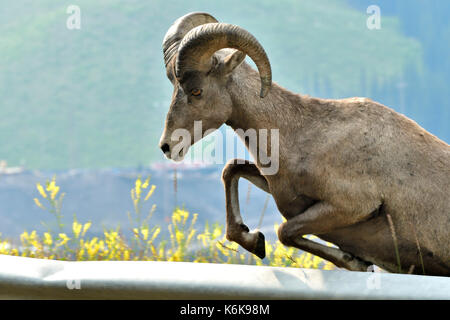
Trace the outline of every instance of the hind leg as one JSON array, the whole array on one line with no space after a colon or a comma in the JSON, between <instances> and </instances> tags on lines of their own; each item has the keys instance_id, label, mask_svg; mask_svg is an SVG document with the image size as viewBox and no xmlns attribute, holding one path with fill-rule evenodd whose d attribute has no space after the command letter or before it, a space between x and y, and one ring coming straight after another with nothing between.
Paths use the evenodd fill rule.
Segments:
<instances>
[{"instance_id":1,"label":"hind leg","mask_svg":"<svg viewBox=\"0 0 450 320\"><path fill-rule=\"evenodd\" d=\"M278 230L278 235L279 239L284 245L295 247L321 257L335 264L336 266L345 268L354 271L366 271L371 264L337 248L332 248L303 238L302 236L308 234L317 234L326 233L358 222L367 216L361 215L357 216L353 215L349 216L331 205L323 202L317 202L302 213L288 220L281 225Z\"/></svg>"}]
</instances>

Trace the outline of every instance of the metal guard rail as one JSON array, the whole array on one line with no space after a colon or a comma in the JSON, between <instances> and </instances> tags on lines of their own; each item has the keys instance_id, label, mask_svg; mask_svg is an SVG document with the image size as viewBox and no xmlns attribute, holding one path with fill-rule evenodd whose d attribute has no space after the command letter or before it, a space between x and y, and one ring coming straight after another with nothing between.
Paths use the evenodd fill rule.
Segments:
<instances>
[{"instance_id":1,"label":"metal guard rail","mask_svg":"<svg viewBox=\"0 0 450 320\"><path fill-rule=\"evenodd\" d=\"M328 271L309 269L270 267L179 262L103 261L69 262L0 255L0 299L190 299L350 299L450 299L450 278L440 277L364 272Z\"/></svg>"}]
</instances>

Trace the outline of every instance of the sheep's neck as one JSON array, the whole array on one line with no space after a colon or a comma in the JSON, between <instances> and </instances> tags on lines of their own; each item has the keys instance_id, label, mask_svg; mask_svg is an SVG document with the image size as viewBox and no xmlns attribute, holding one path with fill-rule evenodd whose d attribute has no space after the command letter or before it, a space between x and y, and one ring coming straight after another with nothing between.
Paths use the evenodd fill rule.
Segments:
<instances>
[{"instance_id":1,"label":"sheep's neck","mask_svg":"<svg viewBox=\"0 0 450 320\"><path fill-rule=\"evenodd\" d=\"M280 135L289 134L293 129L297 132L302 129L304 123L308 123L312 115L306 102L308 97L293 93L285 89L274 83L268 95L264 98L260 98L258 94L260 89L260 81L258 73L254 70L245 65L234 78L229 87L233 101L233 111L227 122L234 130L241 129L245 131L249 129L280 129Z\"/></svg>"}]
</instances>

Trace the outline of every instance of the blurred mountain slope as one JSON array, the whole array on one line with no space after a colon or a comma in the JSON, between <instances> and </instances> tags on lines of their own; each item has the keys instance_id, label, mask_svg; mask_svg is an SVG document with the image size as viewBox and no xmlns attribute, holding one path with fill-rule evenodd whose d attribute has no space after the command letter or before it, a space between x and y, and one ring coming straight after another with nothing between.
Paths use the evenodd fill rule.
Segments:
<instances>
[{"instance_id":1,"label":"blurred mountain slope","mask_svg":"<svg viewBox=\"0 0 450 320\"><path fill-rule=\"evenodd\" d=\"M0 8L0 158L13 165L44 169L127 167L142 165L162 158L157 146L171 95L171 86L165 77L161 49L162 40L167 29L176 18L191 11L207 11L222 21L240 25L254 34L264 46L271 60L275 81L294 91L323 97L368 96L395 103L391 107L397 108L401 91L388 89L403 79L406 69L418 78L424 73L422 61L423 50L420 42L403 34L398 18L383 16L382 29L374 31L366 29L367 12L351 6L345 0L305 1L233 0L222 2L201 0L195 1L80 0L75 3L81 8L81 30L67 30L66 25L68 3L51 0L18 0ZM436 128L433 132L446 133L444 129ZM416 117L420 125L428 120Z\"/></svg>"}]
</instances>

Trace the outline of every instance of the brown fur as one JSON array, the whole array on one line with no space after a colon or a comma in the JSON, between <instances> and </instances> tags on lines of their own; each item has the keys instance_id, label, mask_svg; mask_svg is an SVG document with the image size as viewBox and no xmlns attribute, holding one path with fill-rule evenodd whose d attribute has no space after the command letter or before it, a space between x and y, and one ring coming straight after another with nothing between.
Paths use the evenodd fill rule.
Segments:
<instances>
[{"instance_id":1,"label":"brown fur","mask_svg":"<svg viewBox=\"0 0 450 320\"><path fill-rule=\"evenodd\" d=\"M191 128L194 120L203 120L203 129L218 128L223 122L235 129L279 129L280 143L279 170L277 174L263 177L254 171L261 168L261 163L241 165L228 164L223 172L227 199L227 233L232 240L237 239L248 250L254 252L261 237L258 233L248 233L241 221L235 221L239 216L237 198L230 195L237 192L237 179L244 177L271 193L280 211L288 221L281 225L278 234L281 242L319 255L351 270L362 270L372 263L392 272L398 271L393 238L385 214L391 215L397 236L401 265L405 272L414 264L414 273L422 273L416 238L420 246L426 275L450 275L450 147L411 120L389 108L366 98L353 98L337 100L316 98L292 93L274 83L270 92L263 100L259 96L260 80L257 72L247 64L230 58L235 52L225 49L216 54L209 74L196 74L180 83L173 79L175 90L161 142L170 144L170 133L177 128ZM306 234L314 234L337 245L341 250L313 244L301 237ZM198 100L185 94L192 86L203 88L203 97ZM231 64L224 68L225 61ZM225 74L223 70L234 70Z\"/></svg>"}]
</instances>

